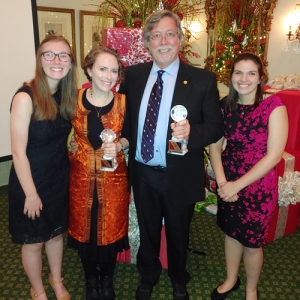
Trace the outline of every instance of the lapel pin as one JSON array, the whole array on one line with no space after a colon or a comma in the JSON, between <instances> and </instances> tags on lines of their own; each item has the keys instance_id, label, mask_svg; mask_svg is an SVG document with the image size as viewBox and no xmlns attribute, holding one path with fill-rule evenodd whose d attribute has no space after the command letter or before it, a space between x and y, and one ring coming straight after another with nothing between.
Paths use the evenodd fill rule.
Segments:
<instances>
[{"instance_id":1,"label":"lapel pin","mask_svg":"<svg viewBox=\"0 0 300 300\"><path fill-rule=\"evenodd\" d=\"M189 83L185 80L182 82L185 84Z\"/></svg>"}]
</instances>

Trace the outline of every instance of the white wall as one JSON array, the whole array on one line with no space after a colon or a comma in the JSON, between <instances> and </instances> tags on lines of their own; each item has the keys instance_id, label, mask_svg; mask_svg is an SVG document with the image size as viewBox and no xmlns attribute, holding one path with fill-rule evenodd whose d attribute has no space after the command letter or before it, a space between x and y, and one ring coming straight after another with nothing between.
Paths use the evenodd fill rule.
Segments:
<instances>
[{"instance_id":1,"label":"white wall","mask_svg":"<svg viewBox=\"0 0 300 300\"><path fill-rule=\"evenodd\" d=\"M31 0L11 0L4 3L6 4L1 3L0 18L0 35L1 39L0 58L0 64L1 68L0 77L1 90L0 111L0 156L1 160L7 159L11 154L9 125L10 115L10 106L12 98L17 89L21 86L23 82L31 79L34 75L35 59L35 51L34 36L32 20L32 13ZM11 161L0 162L0 186L7 184Z\"/></svg>"},{"instance_id":2,"label":"white wall","mask_svg":"<svg viewBox=\"0 0 300 300\"><path fill-rule=\"evenodd\" d=\"M31 0L25 0L19 3L19 0L12 0L1 6L0 15L0 35L1 39L0 58L0 64L1 68L0 75L1 90L0 113L0 145L0 157L3 157L11 155L9 130L10 108L12 98L17 89L21 86L23 82L31 79L34 75L35 63L35 52L34 35L32 21L32 13ZM14 17L12 22L12 11ZM22 20L22 22L17 22L17 20Z\"/></svg>"},{"instance_id":3,"label":"white wall","mask_svg":"<svg viewBox=\"0 0 300 300\"><path fill-rule=\"evenodd\" d=\"M269 75L270 80L279 75L290 75L296 73L300 74L300 54L296 54L294 51L284 52L283 49L286 43L288 30L295 7L298 2L300 5L300 0L279 0L274 11L274 18L272 22L272 26L270 36L269 44L268 55L267 59L269 63L268 69Z\"/></svg>"}]
</instances>

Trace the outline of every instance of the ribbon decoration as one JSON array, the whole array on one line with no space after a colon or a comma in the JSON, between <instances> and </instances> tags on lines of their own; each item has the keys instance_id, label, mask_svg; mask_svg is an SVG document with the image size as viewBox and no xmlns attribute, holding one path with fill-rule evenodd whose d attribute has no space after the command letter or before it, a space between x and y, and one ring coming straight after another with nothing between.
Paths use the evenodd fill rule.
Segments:
<instances>
[{"instance_id":1,"label":"ribbon decoration","mask_svg":"<svg viewBox=\"0 0 300 300\"><path fill-rule=\"evenodd\" d=\"M278 192L279 193L278 198L278 202L279 206L283 206L287 207L290 204L295 204L300 201L300 172L294 170L295 161L295 157L292 155L286 152L283 153L283 158L285 162L284 174L283 177L279 177Z\"/></svg>"},{"instance_id":2,"label":"ribbon decoration","mask_svg":"<svg viewBox=\"0 0 300 300\"><path fill-rule=\"evenodd\" d=\"M278 213L278 217L276 227L274 238L275 241L277 239L284 236L285 229L287 224L288 216L288 214L289 208L285 206L281 206L279 209Z\"/></svg>"},{"instance_id":3,"label":"ribbon decoration","mask_svg":"<svg viewBox=\"0 0 300 300\"><path fill-rule=\"evenodd\" d=\"M103 46L107 46L117 50L124 65L125 66L134 65L140 63L148 62L152 61L152 57L144 47L143 42L143 29L139 28L121 28L116 27L112 28L107 28L103 30L103 36L102 40Z\"/></svg>"},{"instance_id":4,"label":"ribbon decoration","mask_svg":"<svg viewBox=\"0 0 300 300\"><path fill-rule=\"evenodd\" d=\"M130 250L131 262L132 263L136 264L136 260L137 254L139 248L140 240L140 236L138 223L136 211L132 191L131 192L131 202L129 205L129 220L128 237L130 246Z\"/></svg>"},{"instance_id":5,"label":"ribbon decoration","mask_svg":"<svg viewBox=\"0 0 300 300\"><path fill-rule=\"evenodd\" d=\"M127 65L134 65L140 63L148 62L152 61L152 57L144 47L143 40L142 35L143 37L143 30L140 28L136 28L134 29L127 29L128 31L132 36L132 41L130 49L127 54L123 59L129 64Z\"/></svg>"},{"instance_id":6,"label":"ribbon decoration","mask_svg":"<svg viewBox=\"0 0 300 300\"><path fill-rule=\"evenodd\" d=\"M296 172L289 172L285 174L284 174L283 178L279 177L279 184L278 193L279 191L278 204L281 206L287 206L290 204L295 204L300 201L300 172L294 171Z\"/></svg>"}]
</instances>

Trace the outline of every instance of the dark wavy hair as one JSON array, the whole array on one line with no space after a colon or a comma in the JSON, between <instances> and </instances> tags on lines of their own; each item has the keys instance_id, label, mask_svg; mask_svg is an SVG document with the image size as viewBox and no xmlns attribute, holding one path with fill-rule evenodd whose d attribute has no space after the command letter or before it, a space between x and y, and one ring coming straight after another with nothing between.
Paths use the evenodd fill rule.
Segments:
<instances>
[{"instance_id":1,"label":"dark wavy hair","mask_svg":"<svg viewBox=\"0 0 300 300\"><path fill-rule=\"evenodd\" d=\"M124 77L124 66L117 51L108 47L101 46L97 46L93 48L92 48L85 58L82 65L82 68L87 78L91 83L92 79L88 73L87 70L92 68L97 58L100 54L107 53L112 55L117 59L118 67L118 82L122 81Z\"/></svg>"},{"instance_id":2,"label":"dark wavy hair","mask_svg":"<svg viewBox=\"0 0 300 300\"><path fill-rule=\"evenodd\" d=\"M32 120L54 120L58 111L59 111L63 118L69 120L74 118L76 114L77 100L77 63L69 43L63 36L55 35L48 35L41 43L38 48L36 56L36 62L35 77L29 83L25 82L24 85L28 85L31 87L33 98L33 111ZM53 99L51 93L46 74L43 69L41 61L45 43L55 43L57 42L63 42L68 46L71 58L71 68L66 76L61 79L58 87L61 97L61 102L59 108Z\"/></svg>"},{"instance_id":3,"label":"dark wavy hair","mask_svg":"<svg viewBox=\"0 0 300 300\"><path fill-rule=\"evenodd\" d=\"M264 93L264 86L268 80L268 76L266 71L260 58L260 57L252 53L243 53L236 57L236 58L233 63L230 73L230 81L233 73L235 69L235 65L239 62L245 60L250 60L256 64L258 69L258 74L261 81L260 84L258 84L254 101L254 107L257 107L260 101L262 101ZM230 85L229 92L225 106L225 110L227 111L231 111L236 109L237 107L237 103L239 99L238 93L233 86L231 80Z\"/></svg>"}]
</instances>

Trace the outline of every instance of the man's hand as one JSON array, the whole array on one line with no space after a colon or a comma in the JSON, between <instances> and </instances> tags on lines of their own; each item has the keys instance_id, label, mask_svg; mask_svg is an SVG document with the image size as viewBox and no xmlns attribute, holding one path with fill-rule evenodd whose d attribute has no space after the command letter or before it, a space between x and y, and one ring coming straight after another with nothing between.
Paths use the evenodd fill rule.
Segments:
<instances>
[{"instance_id":1,"label":"man's hand","mask_svg":"<svg viewBox=\"0 0 300 300\"><path fill-rule=\"evenodd\" d=\"M171 125L170 126L173 131L172 134L173 137L177 139L183 139L187 140L189 139L190 131L190 125L188 119L185 119L178 122L171 123Z\"/></svg>"}]
</instances>

